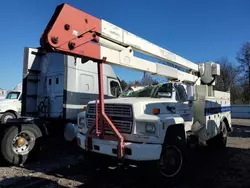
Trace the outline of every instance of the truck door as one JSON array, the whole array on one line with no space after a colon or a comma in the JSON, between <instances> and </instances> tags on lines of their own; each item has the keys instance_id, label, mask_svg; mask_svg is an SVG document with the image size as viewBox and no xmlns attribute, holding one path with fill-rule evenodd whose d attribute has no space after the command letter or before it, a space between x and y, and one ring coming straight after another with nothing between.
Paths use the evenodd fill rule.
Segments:
<instances>
[{"instance_id":1,"label":"truck door","mask_svg":"<svg viewBox=\"0 0 250 188\"><path fill-rule=\"evenodd\" d=\"M62 115L62 111L63 97L63 85L64 87L63 78L63 74L58 74L53 77L54 86L53 84L53 97L52 95L53 100L51 106L51 112L56 116Z\"/></svg>"},{"instance_id":2,"label":"truck door","mask_svg":"<svg viewBox=\"0 0 250 188\"><path fill-rule=\"evenodd\" d=\"M193 107L189 105L187 90L185 86L185 85L179 83L175 83L174 86L176 92L175 97L177 102L176 107L176 113L180 115L184 120L185 122L185 127L186 131L191 129L191 127L193 123L193 115L192 111Z\"/></svg>"},{"instance_id":3,"label":"truck door","mask_svg":"<svg viewBox=\"0 0 250 188\"><path fill-rule=\"evenodd\" d=\"M108 96L114 97L118 97L121 92L121 88L119 83L118 80L117 80L113 78L109 78L107 79L108 83L107 85L108 87L108 93L107 91Z\"/></svg>"},{"instance_id":4,"label":"truck door","mask_svg":"<svg viewBox=\"0 0 250 188\"><path fill-rule=\"evenodd\" d=\"M50 112L50 116L53 117L57 117L61 115L62 115L62 111L63 95L63 75L61 74L55 74L57 75L52 75L47 77L47 92L49 99L50 100L45 101L45 105L50 109L46 109Z\"/></svg>"}]
</instances>

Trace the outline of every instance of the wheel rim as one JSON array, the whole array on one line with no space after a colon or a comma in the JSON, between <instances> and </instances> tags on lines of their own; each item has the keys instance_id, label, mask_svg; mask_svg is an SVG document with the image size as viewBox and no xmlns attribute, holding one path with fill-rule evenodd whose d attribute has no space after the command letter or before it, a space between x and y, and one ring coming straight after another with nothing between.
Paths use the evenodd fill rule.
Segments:
<instances>
[{"instance_id":1,"label":"wheel rim","mask_svg":"<svg viewBox=\"0 0 250 188\"><path fill-rule=\"evenodd\" d=\"M19 155L25 155L29 153L33 147L34 146L35 138L34 134L28 131L22 131L13 138L12 143L12 149L14 152L15 153Z\"/></svg>"},{"instance_id":2,"label":"wheel rim","mask_svg":"<svg viewBox=\"0 0 250 188\"><path fill-rule=\"evenodd\" d=\"M223 125L221 133L222 134L222 138L225 145L227 141L227 130L225 125Z\"/></svg>"},{"instance_id":3,"label":"wheel rim","mask_svg":"<svg viewBox=\"0 0 250 188\"><path fill-rule=\"evenodd\" d=\"M8 119L13 119L13 116L9 115L6 115L4 118L4 122L6 123Z\"/></svg>"},{"instance_id":4,"label":"wheel rim","mask_svg":"<svg viewBox=\"0 0 250 188\"><path fill-rule=\"evenodd\" d=\"M177 175L181 169L183 161L183 157L181 152L177 147L173 146L170 146L166 147L164 152L163 153L159 162L159 168L162 175L166 177L172 177Z\"/></svg>"},{"instance_id":5,"label":"wheel rim","mask_svg":"<svg viewBox=\"0 0 250 188\"><path fill-rule=\"evenodd\" d=\"M227 130L225 126L223 126L222 130L222 134L223 138L226 138L227 136Z\"/></svg>"}]
</instances>

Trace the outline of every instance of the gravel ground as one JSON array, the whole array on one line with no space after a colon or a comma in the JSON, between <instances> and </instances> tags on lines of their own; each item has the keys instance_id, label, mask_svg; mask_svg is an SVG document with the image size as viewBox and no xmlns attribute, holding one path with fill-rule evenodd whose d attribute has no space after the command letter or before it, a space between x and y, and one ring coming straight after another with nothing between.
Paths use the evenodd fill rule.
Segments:
<instances>
[{"instance_id":1,"label":"gravel ground","mask_svg":"<svg viewBox=\"0 0 250 188\"><path fill-rule=\"evenodd\" d=\"M112 188L129 187L165 187L171 183L165 182L153 173L148 173L149 169L133 167L112 166L101 168L93 168L89 169L83 162L83 158L80 149L76 146L68 144L62 141L58 143L58 140L52 140L40 157L41 160L34 160L23 167L0 167L0 186L7 187L84 187L108 187ZM239 120L233 119L233 125L234 131L229 135L227 149L219 151L206 147L200 147L192 151L190 158L189 167L187 173L172 187L179 188L218 187L228 188L233 187L250 187L250 181L249 177L250 171L250 120Z\"/></svg>"},{"instance_id":2,"label":"gravel ground","mask_svg":"<svg viewBox=\"0 0 250 188\"><path fill-rule=\"evenodd\" d=\"M40 153L40 156L34 156L30 159L28 161L25 165L20 167L10 166L1 161L0 174L0 188L8 186L13 187L12 185L18 183L23 182L21 187L28 182L31 182L31 179L43 177L44 178L48 178L47 173L57 169L64 168L69 169L73 165L77 164L83 161L83 157L82 152L76 144L72 143L68 143L63 140L63 138L49 138L46 142L44 147L44 151Z\"/></svg>"}]
</instances>

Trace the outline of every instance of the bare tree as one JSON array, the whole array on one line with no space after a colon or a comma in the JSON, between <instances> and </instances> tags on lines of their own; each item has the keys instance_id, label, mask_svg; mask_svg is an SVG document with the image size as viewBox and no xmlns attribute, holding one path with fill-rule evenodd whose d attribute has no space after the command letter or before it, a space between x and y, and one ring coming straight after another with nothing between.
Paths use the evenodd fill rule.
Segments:
<instances>
[{"instance_id":1,"label":"bare tree","mask_svg":"<svg viewBox=\"0 0 250 188\"><path fill-rule=\"evenodd\" d=\"M241 85L238 83L237 82L234 86L233 84L230 90L231 98L231 103L234 104L239 104L244 103L243 89Z\"/></svg>"},{"instance_id":2,"label":"bare tree","mask_svg":"<svg viewBox=\"0 0 250 188\"><path fill-rule=\"evenodd\" d=\"M134 81L130 81L128 84L128 86L140 86L140 81L136 80Z\"/></svg>"},{"instance_id":3,"label":"bare tree","mask_svg":"<svg viewBox=\"0 0 250 188\"><path fill-rule=\"evenodd\" d=\"M218 76L215 87L216 90L225 91L230 91L232 104L233 102L234 104L235 100L239 97L239 85L237 85L238 81L239 72L238 68L233 66L233 63L229 61L226 57L224 57L216 61L220 66L220 76Z\"/></svg>"},{"instance_id":4,"label":"bare tree","mask_svg":"<svg viewBox=\"0 0 250 188\"><path fill-rule=\"evenodd\" d=\"M142 86L155 85L159 84L159 81L157 79L153 78L153 76L148 73L144 73L144 74L141 80L130 81L128 84L128 86Z\"/></svg>"},{"instance_id":5,"label":"bare tree","mask_svg":"<svg viewBox=\"0 0 250 188\"><path fill-rule=\"evenodd\" d=\"M149 85L154 85L158 84L158 81L151 76L150 74L146 73L144 73L144 75L140 82L140 85L144 86Z\"/></svg>"},{"instance_id":6,"label":"bare tree","mask_svg":"<svg viewBox=\"0 0 250 188\"><path fill-rule=\"evenodd\" d=\"M126 81L125 80L121 80L121 82L120 82L122 90L124 90L128 85Z\"/></svg>"},{"instance_id":7,"label":"bare tree","mask_svg":"<svg viewBox=\"0 0 250 188\"><path fill-rule=\"evenodd\" d=\"M250 103L250 42L244 42L242 46L238 53L236 58L240 64L240 67L239 67L243 75L242 76L242 82L243 92L243 96L246 102Z\"/></svg>"}]
</instances>

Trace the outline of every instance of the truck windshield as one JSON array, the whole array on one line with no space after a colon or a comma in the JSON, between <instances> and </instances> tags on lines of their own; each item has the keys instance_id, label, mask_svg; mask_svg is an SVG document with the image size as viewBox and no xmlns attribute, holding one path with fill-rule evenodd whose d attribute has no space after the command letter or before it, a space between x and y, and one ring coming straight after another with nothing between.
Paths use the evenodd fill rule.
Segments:
<instances>
[{"instance_id":1,"label":"truck windshield","mask_svg":"<svg viewBox=\"0 0 250 188\"><path fill-rule=\"evenodd\" d=\"M9 92L6 97L5 99L18 99L18 98L20 94L20 92Z\"/></svg>"},{"instance_id":2,"label":"truck windshield","mask_svg":"<svg viewBox=\"0 0 250 188\"><path fill-rule=\"evenodd\" d=\"M157 86L153 85L155 86L148 86L141 88L143 89L139 89L135 91L134 91L131 89L126 90L121 93L119 97L152 97L153 93L154 93L155 89Z\"/></svg>"},{"instance_id":3,"label":"truck windshield","mask_svg":"<svg viewBox=\"0 0 250 188\"><path fill-rule=\"evenodd\" d=\"M160 98L172 98L172 94L173 90L172 83L163 83L165 84L152 85L143 87L142 89L138 89L134 91L130 89L128 90L123 91L119 97L143 97Z\"/></svg>"}]
</instances>

